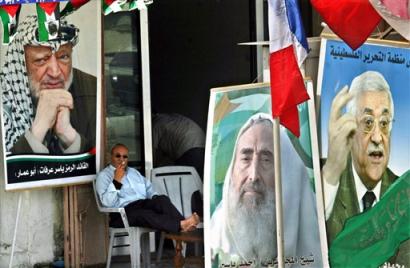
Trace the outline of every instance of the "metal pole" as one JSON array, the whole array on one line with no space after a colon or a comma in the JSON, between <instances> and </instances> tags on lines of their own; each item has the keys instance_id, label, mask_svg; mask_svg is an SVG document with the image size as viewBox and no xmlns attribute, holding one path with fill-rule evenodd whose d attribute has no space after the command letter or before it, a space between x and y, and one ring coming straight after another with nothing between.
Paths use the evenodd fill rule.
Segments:
<instances>
[{"instance_id":1,"label":"metal pole","mask_svg":"<svg viewBox=\"0 0 410 268\"><path fill-rule=\"evenodd\" d=\"M150 74L149 53L149 45L148 22L148 9L146 8L140 10L140 32L141 54L142 76L142 97L143 119L143 124L144 128L143 132L144 136L144 145L145 167L145 177L150 180L151 171L153 166L152 143L151 108Z\"/></svg>"},{"instance_id":2,"label":"metal pole","mask_svg":"<svg viewBox=\"0 0 410 268\"><path fill-rule=\"evenodd\" d=\"M143 118L143 124L144 128L143 132L144 138L144 147L145 169L145 176L149 181L151 177L151 171L153 167L152 139L152 132L151 109L151 101L150 78L149 48L148 18L148 8L144 8L139 10L140 16L140 41L141 45L140 50L141 50L142 84L142 96ZM151 233L149 238L150 242L150 250L151 252L155 251L155 238L153 233Z\"/></svg>"},{"instance_id":3,"label":"metal pole","mask_svg":"<svg viewBox=\"0 0 410 268\"><path fill-rule=\"evenodd\" d=\"M316 202L318 217L320 240L322 256L328 256L328 247L327 243L326 234L325 216L323 195L322 196L323 190L321 181L320 166L320 162L319 151L312 146L312 155L314 176L315 180L316 198ZM309 124L312 126L316 126L317 122L315 114L315 110L314 93L313 84L312 80L308 80L307 86L307 90L310 98L307 102L309 111ZM315 127L310 127L310 135L312 144L319 144L317 133ZM328 258L323 257L323 267L330 267Z\"/></svg>"},{"instance_id":4,"label":"metal pole","mask_svg":"<svg viewBox=\"0 0 410 268\"><path fill-rule=\"evenodd\" d=\"M277 246L277 259L279 268L284 268L284 251L283 244L284 246L283 227L283 222L282 199L282 195L281 172L281 160L280 139L280 135L279 118L277 117L273 119L273 137L274 151L275 187L276 214Z\"/></svg>"},{"instance_id":5,"label":"metal pole","mask_svg":"<svg viewBox=\"0 0 410 268\"><path fill-rule=\"evenodd\" d=\"M21 206L21 199L22 201L21 193L19 193L18 205L16 215L16 219L14 231L12 246L11 251L10 259L9 264L9 268L11 268L12 267L14 252L16 240L17 230L19 219L20 210Z\"/></svg>"},{"instance_id":6,"label":"metal pole","mask_svg":"<svg viewBox=\"0 0 410 268\"><path fill-rule=\"evenodd\" d=\"M256 29L256 41L264 41L264 31L263 4L263 0L256 0L255 3L255 7ZM257 55L257 78L258 82L262 82L263 80L263 69L264 65L263 60L263 48L262 46L258 46L256 47Z\"/></svg>"}]
</instances>

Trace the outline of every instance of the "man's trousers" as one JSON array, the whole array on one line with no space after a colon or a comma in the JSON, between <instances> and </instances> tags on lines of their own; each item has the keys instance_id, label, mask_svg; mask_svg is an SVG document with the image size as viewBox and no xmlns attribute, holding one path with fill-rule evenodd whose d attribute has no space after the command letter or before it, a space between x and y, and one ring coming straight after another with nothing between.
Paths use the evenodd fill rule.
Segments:
<instances>
[{"instance_id":1,"label":"man's trousers","mask_svg":"<svg viewBox=\"0 0 410 268\"><path fill-rule=\"evenodd\" d=\"M167 195L158 195L150 199L137 200L125 206L125 209L129 224L131 226L147 227L163 231L175 233L180 231L180 223L184 218L171 202ZM117 213L110 213L110 227L123 227L121 216Z\"/></svg>"}]
</instances>

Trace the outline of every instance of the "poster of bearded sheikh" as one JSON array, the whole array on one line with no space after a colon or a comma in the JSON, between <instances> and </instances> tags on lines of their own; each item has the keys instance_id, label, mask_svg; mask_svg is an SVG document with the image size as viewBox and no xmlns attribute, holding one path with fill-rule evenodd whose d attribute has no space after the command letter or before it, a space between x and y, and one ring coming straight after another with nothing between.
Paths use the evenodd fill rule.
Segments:
<instances>
[{"instance_id":1,"label":"poster of bearded sheikh","mask_svg":"<svg viewBox=\"0 0 410 268\"><path fill-rule=\"evenodd\" d=\"M332 267L410 267L410 201L410 104L410 47L408 43L376 40L370 40L355 51L333 36L326 36L321 43L318 83L318 92L320 99L321 156L325 164L322 169L326 225L330 263Z\"/></svg>"},{"instance_id":2,"label":"poster of bearded sheikh","mask_svg":"<svg viewBox=\"0 0 410 268\"><path fill-rule=\"evenodd\" d=\"M100 136L99 129L101 73L101 1L89 1L73 12L66 12L68 5L68 1L57 3L39 4L33 3L21 5L18 19L13 27L0 27L0 38L2 42L0 62L1 116L1 139L4 169L1 175L5 180L5 190L14 190L76 184L92 181L98 169ZM2 24L9 23L2 17ZM12 30L17 27L14 36ZM56 20L60 14L60 21ZM9 29L10 33L3 30Z\"/></svg>"},{"instance_id":3,"label":"poster of bearded sheikh","mask_svg":"<svg viewBox=\"0 0 410 268\"><path fill-rule=\"evenodd\" d=\"M211 89L207 134L204 178L205 222L206 267L273 267L277 262L277 249L275 208L273 146L270 87L269 83L262 83ZM324 227L324 220L317 217L324 208L318 208L316 203L321 203L321 197L316 198L314 189L320 189L318 151L315 124L310 122L315 120L313 100L297 106L299 110L301 135L298 139L284 128L280 128L281 150L284 241L284 254L287 267L299 267L307 265L311 267L323 267L319 222ZM312 84L310 80L307 87L312 89Z\"/></svg>"}]
</instances>

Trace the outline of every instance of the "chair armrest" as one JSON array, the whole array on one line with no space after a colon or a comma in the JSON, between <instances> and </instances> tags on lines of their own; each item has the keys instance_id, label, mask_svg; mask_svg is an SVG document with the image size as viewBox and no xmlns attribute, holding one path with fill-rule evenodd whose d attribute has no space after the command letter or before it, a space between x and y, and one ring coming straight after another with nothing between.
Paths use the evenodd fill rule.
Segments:
<instances>
[{"instance_id":1,"label":"chair armrest","mask_svg":"<svg viewBox=\"0 0 410 268\"><path fill-rule=\"evenodd\" d=\"M121 213L122 210L124 210L124 208L115 208L103 207L99 210L102 212L109 213Z\"/></svg>"},{"instance_id":2,"label":"chair armrest","mask_svg":"<svg viewBox=\"0 0 410 268\"><path fill-rule=\"evenodd\" d=\"M104 207L100 208L100 211L106 213L120 213L121 217L122 220L125 228L129 228L130 227L128 221L126 213L124 208L115 208Z\"/></svg>"}]
</instances>

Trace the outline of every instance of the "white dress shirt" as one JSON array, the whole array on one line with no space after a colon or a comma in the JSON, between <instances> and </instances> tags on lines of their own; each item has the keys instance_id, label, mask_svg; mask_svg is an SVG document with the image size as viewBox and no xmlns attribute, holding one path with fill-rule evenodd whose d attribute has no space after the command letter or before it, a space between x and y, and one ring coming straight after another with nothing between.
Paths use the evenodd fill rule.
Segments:
<instances>
[{"instance_id":1,"label":"white dress shirt","mask_svg":"<svg viewBox=\"0 0 410 268\"><path fill-rule=\"evenodd\" d=\"M372 191L375 195L376 198L372 205L372 207L380 200L381 180L380 178L379 182L376 185L372 190L366 188L366 187L361 180L356 171L352 162L352 167L357 196L359 207L360 212L363 212L363 204L362 199L364 195L365 195L367 191Z\"/></svg>"}]
</instances>

